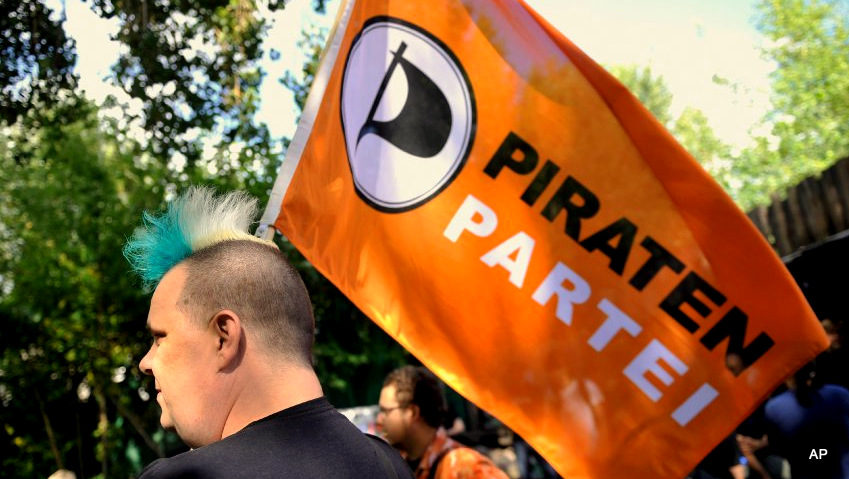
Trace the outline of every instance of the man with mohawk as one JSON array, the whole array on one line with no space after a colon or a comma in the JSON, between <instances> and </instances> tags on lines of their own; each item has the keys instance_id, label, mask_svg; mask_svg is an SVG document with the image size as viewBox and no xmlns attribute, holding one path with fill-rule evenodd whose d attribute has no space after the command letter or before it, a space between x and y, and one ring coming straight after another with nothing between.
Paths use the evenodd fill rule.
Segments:
<instances>
[{"instance_id":1,"label":"man with mohawk","mask_svg":"<svg viewBox=\"0 0 849 479\"><path fill-rule=\"evenodd\" d=\"M298 274L273 243L260 240L246 232L256 212L256 200L237 192L217 196L209 189L195 187L173 201L161 215L144 214L144 221L123 249L125 255L148 288L154 288L147 323L154 341L139 365L142 372L153 376L163 427L173 429L192 450L171 458L156 460L142 472L141 478L412 478L409 470L392 447L359 431L326 400L312 365L314 322L309 296Z\"/></svg>"}]
</instances>

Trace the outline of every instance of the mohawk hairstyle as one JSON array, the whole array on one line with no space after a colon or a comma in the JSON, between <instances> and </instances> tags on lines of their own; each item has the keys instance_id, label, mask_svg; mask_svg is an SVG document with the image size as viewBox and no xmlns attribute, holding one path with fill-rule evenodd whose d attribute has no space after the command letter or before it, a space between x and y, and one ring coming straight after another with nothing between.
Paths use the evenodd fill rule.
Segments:
<instances>
[{"instance_id":1,"label":"mohawk hairstyle","mask_svg":"<svg viewBox=\"0 0 849 479\"><path fill-rule=\"evenodd\" d=\"M191 187L188 191L170 203L165 211L157 215L144 211L142 225L134 233L123 248L123 253L133 269L141 278L145 289L153 289L170 269L197 251L221 242L231 240L247 240L256 241L277 248L274 243L260 239L248 233L248 228L257 212L257 200L242 192L231 192L217 196L211 187Z\"/></svg>"}]
</instances>

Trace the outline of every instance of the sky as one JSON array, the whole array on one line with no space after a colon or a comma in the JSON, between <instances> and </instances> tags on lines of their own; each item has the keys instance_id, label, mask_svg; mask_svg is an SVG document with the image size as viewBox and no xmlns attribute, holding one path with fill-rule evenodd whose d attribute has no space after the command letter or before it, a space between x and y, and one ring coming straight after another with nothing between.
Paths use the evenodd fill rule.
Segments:
<instances>
[{"instance_id":1,"label":"sky","mask_svg":"<svg viewBox=\"0 0 849 479\"><path fill-rule=\"evenodd\" d=\"M630 65L649 66L654 74L662 75L673 95L672 112L675 117L688 105L704 111L718 136L737 149L750 143L751 131L769 107L769 72L775 67L761 57L760 50L766 41L754 28L755 0L595 0L527 0L527 3L594 59L604 65ZM257 118L267 123L273 135L290 137L294 134L296 110L291 93L277 81L286 70L298 73L305 59L296 45L303 28L330 27L340 0L329 0L326 16L317 15L310 9L311 0L292 0L283 11L277 11L266 43L266 50L273 48L281 53L279 61L272 61L267 55L261 66L267 73L261 92L262 105ZM70 0L65 3L67 19L66 30L77 42L79 75L81 86L93 100L99 101L111 93L122 99L120 90L103 82L120 51L119 44L108 39L117 29L117 22L100 19L81 0ZM736 90L713 83L714 74L738 85Z\"/></svg>"}]
</instances>

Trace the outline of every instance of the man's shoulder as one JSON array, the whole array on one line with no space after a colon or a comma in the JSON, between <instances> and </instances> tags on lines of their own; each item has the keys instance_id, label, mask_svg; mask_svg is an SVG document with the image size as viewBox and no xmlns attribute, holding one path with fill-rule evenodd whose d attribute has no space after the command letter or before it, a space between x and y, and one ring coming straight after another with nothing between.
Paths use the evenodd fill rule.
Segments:
<instances>
[{"instance_id":1,"label":"man's shoulder","mask_svg":"<svg viewBox=\"0 0 849 479\"><path fill-rule=\"evenodd\" d=\"M413 479L413 472L401 457L397 450L382 439L371 434L363 434L375 454L376 462L380 464L382 469L388 478L401 479Z\"/></svg>"},{"instance_id":2,"label":"man's shoulder","mask_svg":"<svg viewBox=\"0 0 849 479\"><path fill-rule=\"evenodd\" d=\"M473 448L463 445L459 445L446 452L444 460L450 463L468 465L476 465L474 464L489 465L495 467L491 460L482 453Z\"/></svg>"},{"instance_id":3,"label":"man's shoulder","mask_svg":"<svg viewBox=\"0 0 849 479\"><path fill-rule=\"evenodd\" d=\"M206 461L203 453L197 454L193 451L190 451L168 458L159 459L153 462L146 467L137 479L184 478L190 479L192 478L215 477L220 464L215 461Z\"/></svg>"},{"instance_id":4,"label":"man's shoulder","mask_svg":"<svg viewBox=\"0 0 849 479\"><path fill-rule=\"evenodd\" d=\"M823 397L823 401L836 413L849 413L849 390L841 386L832 384L826 384L821 389L821 393Z\"/></svg>"},{"instance_id":5,"label":"man's shoulder","mask_svg":"<svg viewBox=\"0 0 849 479\"><path fill-rule=\"evenodd\" d=\"M765 403L764 410L766 417L788 407L795 406L797 402L794 393L790 390L786 390L771 398Z\"/></svg>"},{"instance_id":6,"label":"man's shoulder","mask_svg":"<svg viewBox=\"0 0 849 479\"><path fill-rule=\"evenodd\" d=\"M828 383L822 386L821 390L825 394L831 396L842 398L849 397L849 390L841 385L833 384Z\"/></svg>"},{"instance_id":7,"label":"man's shoulder","mask_svg":"<svg viewBox=\"0 0 849 479\"><path fill-rule=\"evenodd\" d=\"M481 479L485 478L506 479L509 477L491 461L488 457L474 449L466 446L459 445L447 452L437 468L437 479Z\"/></svg>"},{"instance_id":8,"label":"man's shoulder","mask_svg":"<svg viewBox=\"0 0 849 479\"><path fill-rule=\"evenodd\" d=\"M285 416L275 415L254 424L236 434L206 446L166 459L157 460L144 470L139 479L179 478L258 478L269 477L326 478L342 478L365 477L358 474L364 472L370 477L382 477L387 464L396 470L398 479L409 477L403 474L408 468L396 451L378 439L370 439L334 409L330 409L307 420L300 413L293 421L285 420Z\"/></svg>"},{"instance_id":9,"label":"man's shoulder","mask_svg":"<svg viewBox=\"0 0 849 479\"><path fill-rule=\"evenodd\" d=\"M206 478L227 477L234 472L240 471L247 472L244 468L249 456L245 456L246 452L255 447L272 446L260 440L255 440L250 434L238 437L226 438L206 446L178 454L171 457L158 459L146 467L142 472L138 479L183 478Z\"/></svg>"}]
</instances>

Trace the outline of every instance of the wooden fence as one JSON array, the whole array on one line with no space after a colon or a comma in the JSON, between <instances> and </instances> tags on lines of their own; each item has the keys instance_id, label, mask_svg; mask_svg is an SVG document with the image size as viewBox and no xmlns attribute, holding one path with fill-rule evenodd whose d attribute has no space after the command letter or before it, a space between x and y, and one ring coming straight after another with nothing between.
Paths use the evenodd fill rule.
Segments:
<instances>
[{"instance_id":1,"label":"wooden fence","mask_svg":"<svg viewBox=\"0 0 849 479\"><path fill-rule=\"evenodd\" d=\"M781 199L778 194L773 195L773 200L770 205L757 207L747 213L749 217L773 246L780 256L785 256L800 248L820 241L849 228L849 156L839 161L816 177L809 177L788 190L786 198Z\"/></svg>"}]
</instances>

